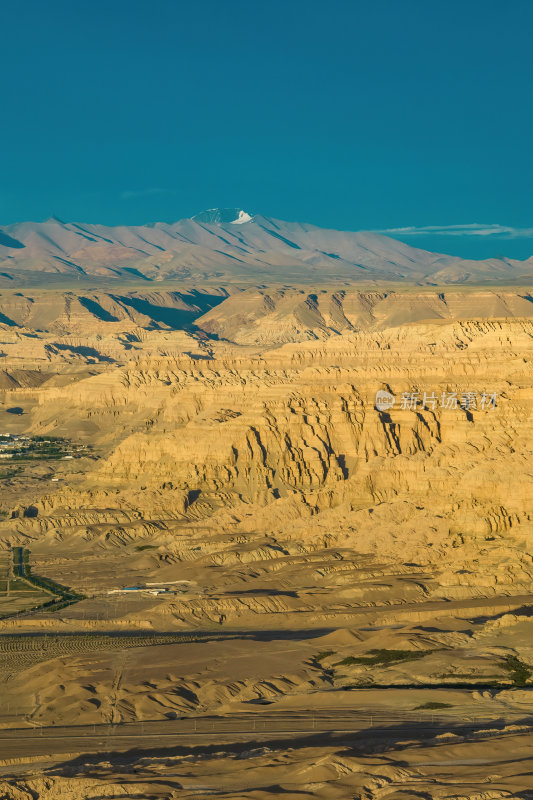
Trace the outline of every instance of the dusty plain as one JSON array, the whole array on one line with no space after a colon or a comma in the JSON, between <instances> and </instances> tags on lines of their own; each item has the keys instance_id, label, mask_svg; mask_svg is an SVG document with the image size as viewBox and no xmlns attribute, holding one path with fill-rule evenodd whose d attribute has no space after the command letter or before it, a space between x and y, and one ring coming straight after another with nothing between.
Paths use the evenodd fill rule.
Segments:
<instances>
[{"instance_id":1,"label":"dusty plain","mask_svg":"<svg viewBox=\"0 0 533 800\"><path fill-rule=\"evenodd\" d=\"M65 289L2 291L0 298L0 465L0 798L11 800L70 798L288 798L491 800L533 797L533 510L533 300L528 290L515 287L348 288L344 286L214 286L128 287L122 291ZM474 392L475 406L440 407L441 396ZM394 393L397 403L385 412L375 407L379 389ZM402 393L418 393L416 407L402 407ZM480 399L495 394L494 408Z\"/></svg>"}]
</instances>

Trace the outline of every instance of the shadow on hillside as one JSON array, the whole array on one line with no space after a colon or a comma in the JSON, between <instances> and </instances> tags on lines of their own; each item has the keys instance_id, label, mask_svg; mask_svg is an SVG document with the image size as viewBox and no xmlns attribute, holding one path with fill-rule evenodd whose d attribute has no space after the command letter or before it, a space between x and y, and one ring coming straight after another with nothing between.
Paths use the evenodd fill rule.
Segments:
<instances>
[{"instance_id":1,"label":"shadow on hillside","mask_svg":"<svg viewBox=\"0 0 533 800\"><path fill-rule=\"evenodd\" d=\"M253 757L255 749L259 757L266 746L270 751L305 748L337 748L337 755L357 757L365 755L378 755L393 750L397 753L420 745L429 746L443 744L436 737L446 733L459 737L454 743L470 737L478 731L492 728L496 737L502 732L506 723L499 719L475 723L441 721L437 723L425 722L398 722L387 725L368 727L352 732L319 731L261 734L250 732L248 740L241 740L246 733L236 733L237 741L227 738L233 734L224 733L224 738L217 738L217 733L211 734L215 741L211 744L194 744L151 747L134 747L125 751L105 750L95 753L86 753L56 764L44 773L48 775L75 775L78 771L89 777L103 777L111 764L114 769L126 768L130 765L135 765L135 774L140 777L143 768L138 763L140 759L174 759L187 756L191 759L222 755L236 758ZM510 763L518 763L530 759L508 752L504 760ZM194 740L194 736L208 738L209 733L189 734L189 741ZM531 719L514 721L513 725L530 724ZM395 759L397 766L408 766L409 762ZM517 795L524 798L528 795Z\"/></svg>"},{"instance_id":2,"label":"shadow on hillside","mask_svg":"<svg viewBox=\"0 0 533 800\"><path fill-rule=\"evenodd\" d=\"M190 304L190 308L173 308L169 306L160 306L140 297L121 295L113 295L113 299L117 302L151 318L157 324L161 324L176 330L192 330L192 323L209 310L225 300L225 296L194 293L184 298L178 298L185 304Z\"/></svg>"}]
</instances>

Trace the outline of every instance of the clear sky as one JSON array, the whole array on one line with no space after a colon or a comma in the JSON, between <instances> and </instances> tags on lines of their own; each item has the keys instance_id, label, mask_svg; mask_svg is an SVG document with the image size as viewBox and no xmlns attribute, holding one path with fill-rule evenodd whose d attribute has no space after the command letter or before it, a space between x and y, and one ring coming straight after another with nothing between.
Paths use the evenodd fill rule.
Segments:
<instances>
[{"instance_id":1,"label":"clear sky","mask_svg":"<svg viewBox=\"0 0 533 800\"><path fill-rule=\"evenodd\" d=\"M472 256L533 254L533 154L532 57L533 3L529 0L240 0L46 0L11 1L3 4L0 67L2 77L0 141L3 160L0 189L0 224L55 215L63 219L111 224L173 221L209 207L236 206L275 217L350 230L413 228L395 235L415 245ZM443 226L443 232L417 233L424 226ZM455 225L476 225L465 233Z\"/></svg>"}]
</instances>

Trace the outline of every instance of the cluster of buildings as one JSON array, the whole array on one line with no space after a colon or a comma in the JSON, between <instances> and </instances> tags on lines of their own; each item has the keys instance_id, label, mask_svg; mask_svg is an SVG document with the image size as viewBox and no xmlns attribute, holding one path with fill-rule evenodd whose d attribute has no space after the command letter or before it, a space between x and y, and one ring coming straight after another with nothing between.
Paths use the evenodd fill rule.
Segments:
<instances>
[{"instance_id":1,"label":"cluster of buildings","mask_svg":"<svg viewBox=\"0 0 533 800\"><path fill-rule=\"evenodd\" d=\"M31 437L26 435L22 435L7 433L0 433L0 458L6 459L11 458L16 454L12 451L15 449L20 449L22 450L27 448L31 442Z\"/></svg>"},{"instance_id":2,"label":"cluster of buildings","mask_svg":"<svg viewBox=\"0 0 533 800\"><path fill-rule=\"evenodd\" d=\"M73 445L64 440L58 439L45 439L41 437L37 437L24 434L13 434L4 432L0 434L0 459L8 459L20 456L25 457L30 456L37 457L60 458L64 460L69 460L75 458L73 453L81 455L81 451L87 450L86 445Z\"/></svg>"}]
</instances>

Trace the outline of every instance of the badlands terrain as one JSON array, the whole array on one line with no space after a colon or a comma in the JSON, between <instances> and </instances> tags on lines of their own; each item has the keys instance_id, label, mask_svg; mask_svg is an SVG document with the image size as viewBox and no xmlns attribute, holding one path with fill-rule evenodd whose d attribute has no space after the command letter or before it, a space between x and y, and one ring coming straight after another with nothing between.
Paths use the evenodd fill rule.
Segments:
<instances>
[{"instance_id":1,"label":"badlands terrain","mask_svg":"<svg viewBox=\"0 0 533 800\"><path fill-rule=\"evenodd\" d=\"M200 281L97 283L7 286L0 293L0 667L3 703L0 708L0 797L12 800L71 798L324 798L490 800L533 797L533 524L531 502L533 491L533 299L529 290L511 281L506 286L350 285L332 278L315 284L218 281L208 274ZM381 411L374 402L379 389L396 396L394 406ZM9 230L11 248L24 232Z\"/></svg>"}]
</instances>

